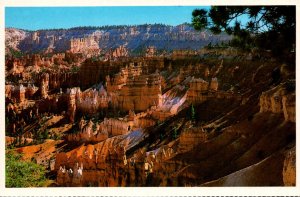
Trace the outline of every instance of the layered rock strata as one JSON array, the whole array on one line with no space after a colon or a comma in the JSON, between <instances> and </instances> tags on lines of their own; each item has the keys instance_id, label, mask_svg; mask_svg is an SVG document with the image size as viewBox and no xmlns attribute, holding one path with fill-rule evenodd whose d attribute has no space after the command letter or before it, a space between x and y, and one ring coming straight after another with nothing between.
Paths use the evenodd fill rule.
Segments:
<instances>
[{"instance_id":1,"label":"layered rock strata","mask_svg":"<svg viewBox=\"0 0 300 197\"><path fill-rule=\"evenodd\" d=\"M296 122L296 118L295 113L296 115L295 106L295 96L296 98L295 92L288 92L286 88L287 84L285 83L286 84L281 84L269 90L262 93L260 97L260 103L259 101L260 107L260 112L264 112L281 113L284 115L286 121Z\"/></svg>"},{"instance_id":2,"label":"layered rock strata","mask_svg":"<svg viewBox=\"0 0 300 197\"><path fill-rule=\"evenodd\" d=\"M134 77L130 79L129 79L125 86L122 87L117 98L117 107L123 110L127 111L131 110L138 111L142 111L146 110L152 106L157 106L161 105L162 98L161 97L161 85L160 83L161 79L159 74L151 74L153 75L143 76Z\"/></svg>"}]
</instances>

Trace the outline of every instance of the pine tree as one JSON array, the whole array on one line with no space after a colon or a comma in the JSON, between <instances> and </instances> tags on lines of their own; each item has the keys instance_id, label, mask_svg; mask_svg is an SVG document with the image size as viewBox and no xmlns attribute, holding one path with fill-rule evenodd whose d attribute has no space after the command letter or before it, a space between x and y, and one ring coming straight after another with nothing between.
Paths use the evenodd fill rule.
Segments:
<instances>
[{"instance_id":1,"label":"pine tree","mask_svg":"<svg viewBox=\"0 0 300 197\"><path fill-rule=\"evenodd\" d=\"M194 108L193 103L191 106L191 117L192 121L195 121L196 117L195 109Z\"/></svg>"},{"instance_id":2,"label":"pine tree","mask_svg":"<svg viewBox=\"0 0 300 197\"><path fill-rule=\"evenodd\" d=\"M209 10L203 9L195 9L192 13L192 26L197 30L208 29L215 34L219 34L223 32L234 36L234 42L235 46L244 49L250 49L254 47L257 47L264 50L266 49L272 51L274 55L280 55L285 58L284 52L287 53L294 50L296 38L296 6L212 6Z\"/></svg>"}]
</instances>

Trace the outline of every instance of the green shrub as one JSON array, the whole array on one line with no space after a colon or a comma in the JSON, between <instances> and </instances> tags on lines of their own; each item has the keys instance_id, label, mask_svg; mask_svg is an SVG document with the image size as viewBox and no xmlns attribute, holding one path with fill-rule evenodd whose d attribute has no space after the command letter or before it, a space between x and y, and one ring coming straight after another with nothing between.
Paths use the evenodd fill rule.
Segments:
<instances>
[{"instance_id":1,"label":"green shrub","mask_svg":"<svg viewBox=\"0 0 300 197\"><path fill-rule=\"evenodd\" d=\"M72 66L71 69L71 73L76 73L80 71L78 70L80 70L78 66Z\"/></svg>"},{"instance_id":2,"label":"green shrub","mask_svg":"<svg viewBox=\"0 0 300 197\"><path fill-rule=\"evenodd\" d=\"M16 58L20 58L25 55L20 51L18 51L10 47L9 48L9 49L11 53L12 56Z\"/></svg>"},{"instance_id":3,"label":"green shrub","mask_svg":"<svg viewBox=\"0 0 300 197\"><path fill-rule=\"evenodd\" d=\"M44 167L33 162L27 161L22 161L21 158L22 155L13 153L11 152L7 152L6 155L6 161L5 165L6 171L5 175L6 183L5 182L6 187L40 187L45 185L46 181L45 173L46 173L45 169Z\"/></svg>"},{"instance_id":4,"label":"green shrub","mask_svg":"<svg viewBox=\"0 0 300 197\"><path fill-rule=\"evenodd\" d=\"M176 127L173 128L172 138L175 139L178 137L178 128Z\"/></svg>"}]
</instances>

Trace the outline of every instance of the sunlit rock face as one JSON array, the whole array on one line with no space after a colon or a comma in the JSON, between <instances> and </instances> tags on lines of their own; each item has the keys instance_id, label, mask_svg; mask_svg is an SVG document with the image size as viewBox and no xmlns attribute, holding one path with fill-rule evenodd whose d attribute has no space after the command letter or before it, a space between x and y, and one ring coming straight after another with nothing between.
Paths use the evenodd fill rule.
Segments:
<instances>
[{"instance_id":1,"label":"sunlit rock face","mask_svg":"<svg viewBox=\"0 0 300 197\"><path fill-rule=\"evenodd\" d=\"M284 159L283 173L282 171L283 177L283 181L285 186L295 186L296 184L296 152L295 147L287 151L285 161Z\"/></svg>"},{"instance_id":2,"label":"sunlit rock face","mask_svg":"<svg viewBox=\"0 0 300 197\"><path fill-rule=\"evenodd\" d=\"M101 109L107 108L108 106L109 98L106 91L103 86L100 86L98 90L96 89L88 89L82 92L81 93L80 88L76 93L76 103L78 110L79 110L84 113L92 114L97 112Z\"/></svg>"},{"instance_id":3,"label":"sunlit rock face","mask_svg":"<svg viewBox=\"0 0 300 197\"><path fill-rule=\"evenodd\" d=\"M48 97L49 83L49 74L47 73L43 73L45 74L42 74L40 86L40 93L42 98L45 99Z\"/></svg>"},{"instance_id":4,"label":"sunlit rock face","mask_svg":"<svg viewBox=\"0 0 300 197\"><path fill-rule=\"evenodd\" d=\"M286 88L287 84L281 84L267 91L262 93L260 97L260 103L259 101L260 107L260 112L264 112L281 113L284 115L286 121L296 122L295 121L295 93L293 92L289 92Z\"/></svg>"},{"instance_id":5,"label":"sunlit rock face","mask_svg":"<svg viewBox=\"0 0 300 197\"><path fill-rule=\"evenodd\" d=\"M38 91L38 89L34 84L30 85L32 84L29 84L26 89L26 98L30 98L29 99L33 98L34 94Z\"/></svg>"},{"instance_id":6,"label":"sunlit rock face","mask_svg":"<svg viewBox=\"0 0 300 197\"><path fill-rule=\"evenodd\" d=\"M156 48L153 46L149 46L146 51L145 57L149 57L147 58L151 57L154 57L156 54Z\"/></svg>"},{"instance_id":7,"label":"sunlit rock face","mask_svg":"<svg viewBox=\"0 0 300 197\"><path fill-rule=\"evenodd\" d=\"M125 186L126 182L125 182L128 178L128 173L136 173L138 175L139 172L134 172L134 166L130 166L125 154L125 147L121 145L116 145L121 139L115 138L116 139L107 140L94 145L82 146L69 152L65 153L61 153L56 156L55 168L58 172L57 177L57 182L59 185L70 186Z\"/></svg>"},{"instance_id":8,"label":"sunlit rock face","mask_svg":"<svg viewBox=\"0 0 300 197\"><path fill-rule=\"evenodd\" d=\"M69 51L72 53L80 53L84 54L88 57L95 56L99 54L101 50L100 51L98 43L94 36L91 36L93 35L82 38L72 38L70 41L70 47Z\"/></svg>"},{"instance_id":9,"label":"sunlit rock face","mask_svg":"<svg viewBox=\"0 0 300 197\"><path fill-rule=\"evenodd\" d=\"M66 93L70 93L68 95L68 110L67 114L70 121L71 122L73 123L75 121L76 109L76 92L80 89L74 88L72 89L68 92Z\"/></svg>"},{"instance_id":10,"label":"sunlit rock face","mask_svg":"<svg viewBox=\"0 0 300 197\"><path fill-rule=\"evenodd\" d=\"M90 142L95 143L100 142L106 140L109 136L108 137L108 132L101 128L100 129L100 125L91 121L90 120L87 124L82 118L79 124L79 132L67 135L66 139L70 142L75 142L79 143Z\"/></svg>"},{"instance_id":11,"label":"sunlit rock face","mask_svg":"<svg viewBox=\"0 0 300 197\"><path fill-rule=\"evenodd\" d=\"M5 44L6 48L5 49L5 53L8 54L10 53L9 48L10 47L15 50L18 50L18 46L19 44L27 35L26 31L21 30L13 28L9 28L5 29Z\"/></svg>"},{"instance_id":12,"label":"sunlit rock face","mask_svg":"<svg viewBox=\"0 0 300 197\"><path fill-rule=\"evenodd\" d=\"M216 91L218 90L218 82L217 78L212 78L211 81L210 85L210 89Z\"/></svg>"},{"instance_id":13,"label":"sunlit rock face","mask_svg":"<svg viewBox=\"0 0 300 197\"><path fill-rule=\"evenodd\" d=\"M125 153L128 146L127 145L129 141L122 140L122 137L114 137L93 145L81 146L71 151L57 154L55 160L55 165L54 170L57 171L57 183L62 186L130 186L137 185L141 186L146 184L147 178L155 174L161 176L161 167L166 165L168 172L174 171L175 167L174 163L166 161L176 154L172 148L173 147L165 146L150 152L145 152L145 150L139 149L132 156L127 157ZM129 139L135 137L128 135Z\"/></svg>"},{"instance_id":14,"label":"sunlit rock face","mask_svg":"<svg viewBox=\"0 0 300 197\"><path fill-rule=\"evenodd\" d=\"M26 63L27 63L26 59L13 59L11 63L12 65L12 70L11 68L12 75L16 76L17 75L22 75L22 74L24 71Z\"/></svg>"},{"instance_id":15,"label":"sunlit rock face","mask_svg":"<svg viewBox=\"0 0 300 197\"><path fill-rule=\"evenodd\" d=\"M106 52L105 56L105 60L112 60L120 58L128 57L129 55L128 49L125 46L121 45L120 46L114 49L114 50L112 49L107 52Z\"/></svg>"},{"instance_id":16,"label":"sunlit rock face","mask_svg":"<svg viewBox=\"0 0 300 197\"><path fill-rule=\"evenodd\" d=\"M11 99L13 88L14 88L13 85L5 85L5 97Z\"/></svg>"},{"instance_id":17,"label":"sunlit rock face","mask_svg":"<svg viewBox=\"0 0 300 197\"><path fill-rule=\"evenodd\" d=\"M139 130L150 127L156 124L154 119L150 116L152 112L151 110L146 110L148 111L135 114L133 111L129 111L129 114L123 118L104 118L104 120L100 122L85 121L83 118L79 122L79 127L77 132L67 135L66 139L70 142L85 143L85 142L94 143L100 142L112 137L126 135L137 130Z\"/></svg>"},{"instance_id":18,"label":"sunlit rock face","mask_svg":"<svg viewBox=\"0 0 300 197\"><path fill-rule=\"evenodd\" d=\"M117 102L115 105L119 108L126 111L132 110L137 111L142 111L146 110L152 106L157 106L161 105L161 83L160 85L161 80L159 74L154 74L150 75L142 75L137 77L133 77L128 80L126 84L120 89L119 94L117 97Z\"/></svg>"},{"instance_id":19,"label":"sunlit rock face","mask_svg":"<svg viewBox=\"0 0 300 197\"><path fill-rule=\"evenodd\" d=\"M183 109L186 103L187 99L187 92L188 88L186 85L182 84L178 84L162 95L162 104L153 109L151 115L152 117L161 121L165 120L170 117L176 115L179 111Z\"/></svg>"},{"instance_id":20,"label":"sunlit rock face","mask_svg":"<svg viewBox=\"0 0 300 197\"><path fill-rule=\"evenodd\" d=\"M108 107L108 103L110 99L108 96L106 91L103 86L99 85L101 86L97 89L95 89L91 88L82 92L79 87L71 88L72 89L67 89L68 101L68 114L70 118L73 122L77 110L78 110L83 113L92 114L99 112L99 110L103 109Z\"/></svg>"},{"instance_id":21,"label":"sunlit rock face","mask_svg":"<svg viewBox=\"0 0 300 197\"><path fill-rule=\"evenodd\" d=\"M207 92L209 88L209 83L203 80L204 79L193 78L190 82L190 87L187 93L187 98L190 102L195 103L201 103L207 100L207 96L208 96Z\"/></svg>"},{"instance_id":22,"label":"sunlit rock face","mask_svg":"<svg viewBox=\"0 0 300 197\"><path fill-rule=\"evenodd\" d=\"M15 102L22 103L27 99L25 98L29 98L29 96L26 96L26 92L30 91L29 86L28 88L24 86L22 84L18 86L10 85L6 85L5 88L5 97L11 99ZM36 92L37 90L37 88L36 88L32 91Z\"/></svg>"},{"instance_id":23,"label":"sunlit rock face","mask_svg":"<svg viewBox=\"0 0 300 197\"><path fill-rule=\"evenodd\" d=\"M126 68L121 68L119 72L112 77L114 78L111 78L108 74L106 77L106 83L107 91L109 92L113 92L119 90L125 85L126 85L129 79L132 78L140 76L142 73L142 66L141 62L136 65L133 64L135 63L130 63L129 66L124 67Z\"/></svg>"},{"instance_id":24,"label":"sunlit rock face","mask_svg":"<svg viewBox=\"0 0 300 197\"><path fill-rule=\"evenodd\" d=\"M294 92L293 94L285 95L284 95L282 99L283 111L285 119L285 120L293 122L296 122L296 113L295 109L296 103L296 96Z\"/></svg>"},{"instance_id":25,"label":"sunlit rock face","mask_svg":"<svg viewBox=\"0 0 300 197\"><path fill-rule=\"evenodd\" d=\"M106 85L108 93L111 97L112 105L115 107L125 111L133 110L136 111L144 111L153 106L157 106L161 105L162 98L161 97L161 76L157 73L146 75L141 74L142 70L141 65L134 66L132 63L130 66L123 69L111 79L108 75L106 78Z\"/></svg>"}]
</instances>

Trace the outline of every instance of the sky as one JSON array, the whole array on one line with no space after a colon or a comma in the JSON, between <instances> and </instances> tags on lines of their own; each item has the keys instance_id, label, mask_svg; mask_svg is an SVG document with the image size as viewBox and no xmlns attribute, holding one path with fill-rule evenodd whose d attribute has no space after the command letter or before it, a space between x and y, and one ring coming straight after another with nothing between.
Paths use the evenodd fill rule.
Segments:
<instances>
[{"instance_id":1,"label":"sky","mask_svg":"<svg viewBox=\"0 0 300 197\"><path fill-rule=\"evenodd\" d=\"M203 8L207 9L210 7L197 6L199 7L185 6L122 6L115 7L5 7L5 27L11 27L29 30L60 28L67 28L81 26L92 26L115 25L130 25L162 23L168 25L178 25L186 22L190 24L192 16L192 11L197 8Z\"/></svg>"}]
</instances>

